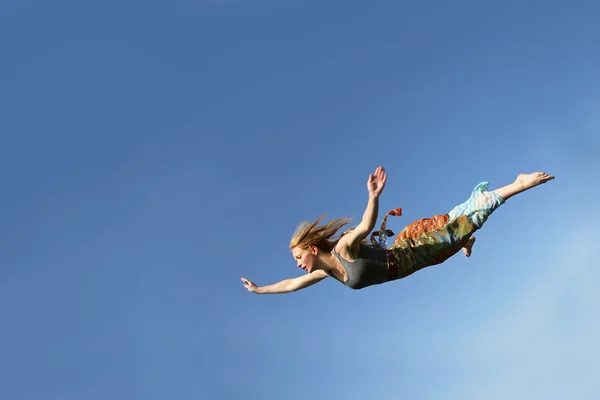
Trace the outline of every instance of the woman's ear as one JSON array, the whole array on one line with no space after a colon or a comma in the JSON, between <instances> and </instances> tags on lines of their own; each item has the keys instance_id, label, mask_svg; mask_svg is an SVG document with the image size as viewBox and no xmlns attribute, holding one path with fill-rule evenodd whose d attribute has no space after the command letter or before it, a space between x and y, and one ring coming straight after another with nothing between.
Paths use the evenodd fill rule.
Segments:
<instances>
[{"instance_id":1,"label":"woman's ear","mask_svg":"<svg viewBox=\"0 0 600 400\"><path fill-rule=\"evenodd\" d=\"M311 246L311 253L316 256L318 256L319 252L319 248L316 246Z\"/></svg>"}]
</instances>

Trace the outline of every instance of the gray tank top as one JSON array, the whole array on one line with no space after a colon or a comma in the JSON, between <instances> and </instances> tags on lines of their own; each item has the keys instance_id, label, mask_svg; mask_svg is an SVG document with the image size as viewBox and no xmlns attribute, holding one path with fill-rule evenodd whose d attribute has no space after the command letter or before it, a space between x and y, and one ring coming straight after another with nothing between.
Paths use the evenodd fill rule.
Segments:
<instances>
[{"instance_id":1,"label":"gray tank top","mask_svg":"<svg viewBox=\"0 0 600 400\"><path fill-rule=\"evenodd\" d=\"M334 249L333 253L340 262L346 271L348 276L348 281L342 283L348 287L354 289L360 289L369 286L383 283L387 281L388 267L386 253L385 249L377 248L365 245L360 245L358 259L353 262L344 260Z\"/></svg>"}]
</instances>

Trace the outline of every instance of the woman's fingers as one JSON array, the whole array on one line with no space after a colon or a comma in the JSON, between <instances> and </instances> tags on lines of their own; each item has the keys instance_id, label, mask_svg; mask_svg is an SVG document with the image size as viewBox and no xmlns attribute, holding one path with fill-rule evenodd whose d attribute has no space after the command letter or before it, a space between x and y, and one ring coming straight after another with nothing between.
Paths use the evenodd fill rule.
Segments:
<instances>
[{"instance_id":1,"label":"woman's fingers","mask_svg":"<svg viewBox=\"0 0 600 400\"><path fill-rule=\"evenodd\" d=\"M384 185L387 178L387 174L385 172L385 168L382 166L378 166L374 172L369 175L368 184L369 182L369 187L375 189L376 191L378 187L382 187ZM376 186L371 186L373 184Z\"/></svg>"}]
</instances>

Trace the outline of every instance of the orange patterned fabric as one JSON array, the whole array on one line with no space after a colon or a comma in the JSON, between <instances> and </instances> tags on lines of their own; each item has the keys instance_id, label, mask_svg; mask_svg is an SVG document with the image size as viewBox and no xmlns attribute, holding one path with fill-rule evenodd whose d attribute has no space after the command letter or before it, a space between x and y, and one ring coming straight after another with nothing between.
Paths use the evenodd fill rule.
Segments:
<instances>
[{"instance_id":1,"label":"orange patterned fabric","mask_svg":"<svg viewBox=\"0 0 600 400\"><path fill-rule=\"evenodd\" d=\"M399 243L403 239L415 239L424 233L430 232L443 227L449 222L449 214L444 214L440 215L436 215L430 218L424 218L415 221L406 226L395 238L395 243ZM394 235L393 231L387 228L387 218L390 216L402 216L402 208L397 208L388 212L384 217L379 231L372 232L371 237L371 244L376 247L387 248L387 238ZM375 239L379 235L379 240Z\"/></svg>"},{"instance_id":2,"label":"orange patterned fabric","mask_svg":"<svg viewBox=\"0 0 600 400\"><path fill-rule=\"evenodd\" d=\"M405 227L403 231L398 234L396 238L396 242L404 238L410 238L414 239L418 237L422 234L426 232L430 232L439 228L441 228L447 224L449 220L449 214L445 214L441 215L436 215L430 218L424 218L415 221Z\"/></svg>"}]
</instances>

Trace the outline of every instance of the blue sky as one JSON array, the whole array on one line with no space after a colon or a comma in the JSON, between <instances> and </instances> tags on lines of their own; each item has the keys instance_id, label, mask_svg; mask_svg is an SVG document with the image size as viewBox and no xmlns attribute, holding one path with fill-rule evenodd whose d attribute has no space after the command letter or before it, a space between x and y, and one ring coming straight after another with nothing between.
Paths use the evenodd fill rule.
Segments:
<instances>
[{"instance_id":1,"label":"blue sky","mask_svg":"<svg viewBox=\"0 0 600 400\"><path fill-rule=\"evenodd\" d=\"M0 1L0 110L2 196L0 200L0 396L4 399L295 399L592 399L598 392L600 273L595 259L599 158L600 52L599 3L590 1L414 2L177 0L136 2L14 1ZM488 180L492 189L511 182L521 172L544 170L558 177L555 181L510 200L487 221L470 259L459 256L400 281L355 292L332 280L290 295L255 296L241 287L241 275L263 285L300 274L286 245L297 224L321 215L361 217L367 199L366 178L380 164L390 175L381 202L382 211L403 206L405 216L389 221L395 231L415 219L447 211L466 198L477 183Z\"/></svg>"}]
</instances>

